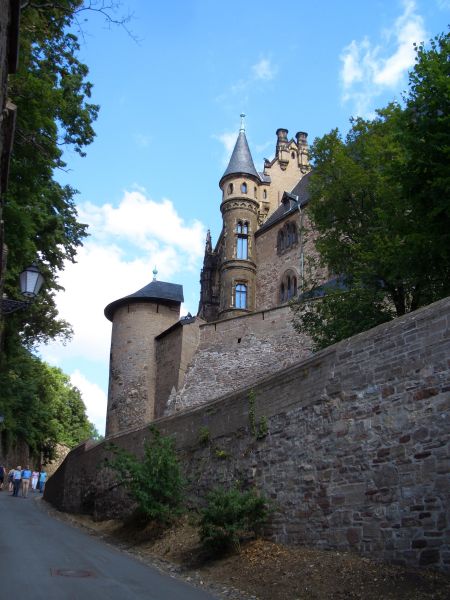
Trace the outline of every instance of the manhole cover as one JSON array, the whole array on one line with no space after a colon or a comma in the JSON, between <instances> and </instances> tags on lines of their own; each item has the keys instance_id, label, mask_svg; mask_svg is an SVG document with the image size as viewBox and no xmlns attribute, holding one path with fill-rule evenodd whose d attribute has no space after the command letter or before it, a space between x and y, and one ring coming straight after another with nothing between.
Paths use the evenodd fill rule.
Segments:
<instances>
[{"instance_id":1,"label":"manhole cover","mask_svg":"<svg viewBox=\"0 0 450 600\"><path fill-rule=\"evenodd\" d=\"M52 576L73 577L77 578L81 578L94 577L94 572L88 570L72 569L51 569Z\"/></svg>"}]
</instances>

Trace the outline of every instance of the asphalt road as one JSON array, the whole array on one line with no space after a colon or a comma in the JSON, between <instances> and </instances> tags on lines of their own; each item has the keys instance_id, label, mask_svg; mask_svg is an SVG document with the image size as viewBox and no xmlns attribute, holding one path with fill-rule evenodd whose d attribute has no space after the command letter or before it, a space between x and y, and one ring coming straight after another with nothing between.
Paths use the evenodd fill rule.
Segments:
<instances>
[{"instance_id":1,"label":"asphalt road","mask_svg":"<svg viewBox=\"0 0 450 600\"><path fill-rule=\"evenodd\" d=\"M4 489L0 494L0 598L27 598L31 600L180 600L213 600L216 596L160 572L156 569L143 564L79 529L48 515L36 499L37 494L30 493L27 499L13 497Z\"/></svg>"}]
</instances>

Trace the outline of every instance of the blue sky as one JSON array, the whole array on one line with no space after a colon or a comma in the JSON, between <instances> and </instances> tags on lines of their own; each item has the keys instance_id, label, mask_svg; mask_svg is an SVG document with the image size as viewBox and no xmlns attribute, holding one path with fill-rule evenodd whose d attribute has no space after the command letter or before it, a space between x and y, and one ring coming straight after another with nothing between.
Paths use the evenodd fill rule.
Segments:
<instances>
[{"instance_id":1,"label":"blue sky","mask_svg":"<svg viewBox=\"0 0 450 600\"><path fill-rule=\"evenodd\" d=\"M105 305L150 283L154 265L158 268L158 279L184 284L184 312L197 313L199 280L206 230L210 227L214 243L221 229L219 183L238 132L240 112L246 113L246 133L256 166L262 170L263 158L273 158L276 128L286 127L292 137L298 130L308 132L310 142L337 126L345 134L351 115L372 116L374 109L400 97L407 86L407 72L414 63L413 42L426 41L446 29L450 14L450 0L318 0L314 3L255 1L176 0L162 4L145 0L123 0L121 11L134 15L128 24L132 37L121 27L107 26L100 15L81 12L80 59L90 67L89 79L94 85L92 101L101 106L95 128L97 136L83 160L72 152L66 154L69 171L57 176L80 191L77 199L80 221L88 223L90 236L79 253L77 265L68 265L59 280L66 290L56 298L61 315L74 325L74 339L64 346L56 342L40 349L43 358L65 370L82 392L90 417L101 431L104 427L111 325L102 314Z\"/></svg>"}]
</instances>

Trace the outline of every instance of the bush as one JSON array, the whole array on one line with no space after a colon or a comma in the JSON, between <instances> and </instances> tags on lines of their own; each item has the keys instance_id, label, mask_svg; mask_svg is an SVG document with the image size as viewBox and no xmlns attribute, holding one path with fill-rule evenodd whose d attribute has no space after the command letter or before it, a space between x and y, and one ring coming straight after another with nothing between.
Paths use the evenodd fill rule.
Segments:
<instances>
[{"instance_id":1,"label":"bush","mask_svg":"<svg viewBox=\"0 0 450 600\"><path fill-rule=\"evenodd\" d=\"M207 494L207 506L201 511L200 530L200 539L207 548L215 553L220 553L230 549L239 550L241 540L251 535L256 535L260 527L266 522L270 512L267 501L264 497L258 496L252 491L242 492L235 488L229 490L217 489Z\"/></svg>"},{"instance_id":2,"label":"bush","mask_svg":"<svg viewBox=\"0 0 450 600\"><path fill-rule=\"evenodd\" d=\"M168 437L163 437L155 427L150 427L152 438L145 443L143 461L139 460L136 456L114 445L109 447L116 457L107 465L119 473L119 483L125 486L129 490L132 497L138 504L137 515L147 521L154 521L162 525L167 525L182 513L182 506L184 482L172 439Z\"/></svg>"}]
</instances>

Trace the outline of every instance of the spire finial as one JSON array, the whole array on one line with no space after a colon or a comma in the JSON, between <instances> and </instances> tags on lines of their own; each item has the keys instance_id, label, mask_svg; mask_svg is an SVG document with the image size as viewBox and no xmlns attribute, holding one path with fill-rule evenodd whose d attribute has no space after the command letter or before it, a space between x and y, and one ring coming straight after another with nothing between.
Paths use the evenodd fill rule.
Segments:
<instances>
[{"instance_id":1,"label":"spire finial","mask_svg":"<svg viewBox=\"0 0 450 600\"><path fill-rule=\"evenodd\" d=\"M244 120L246 115L243 113L240 114L241 121L240 128L240 132L245 132L245 124Z\"/></svg>"},{"instance_id":2,"label":"spire finial","mask_svg":"<svg viewBox=\"0 0 450 600\"><path fill-rule=\"evenodd\" d=\"M153 270L153 281L156 281L156 277L158 273L156 266L155 266Z\"/></svg>"}]
</instances>

